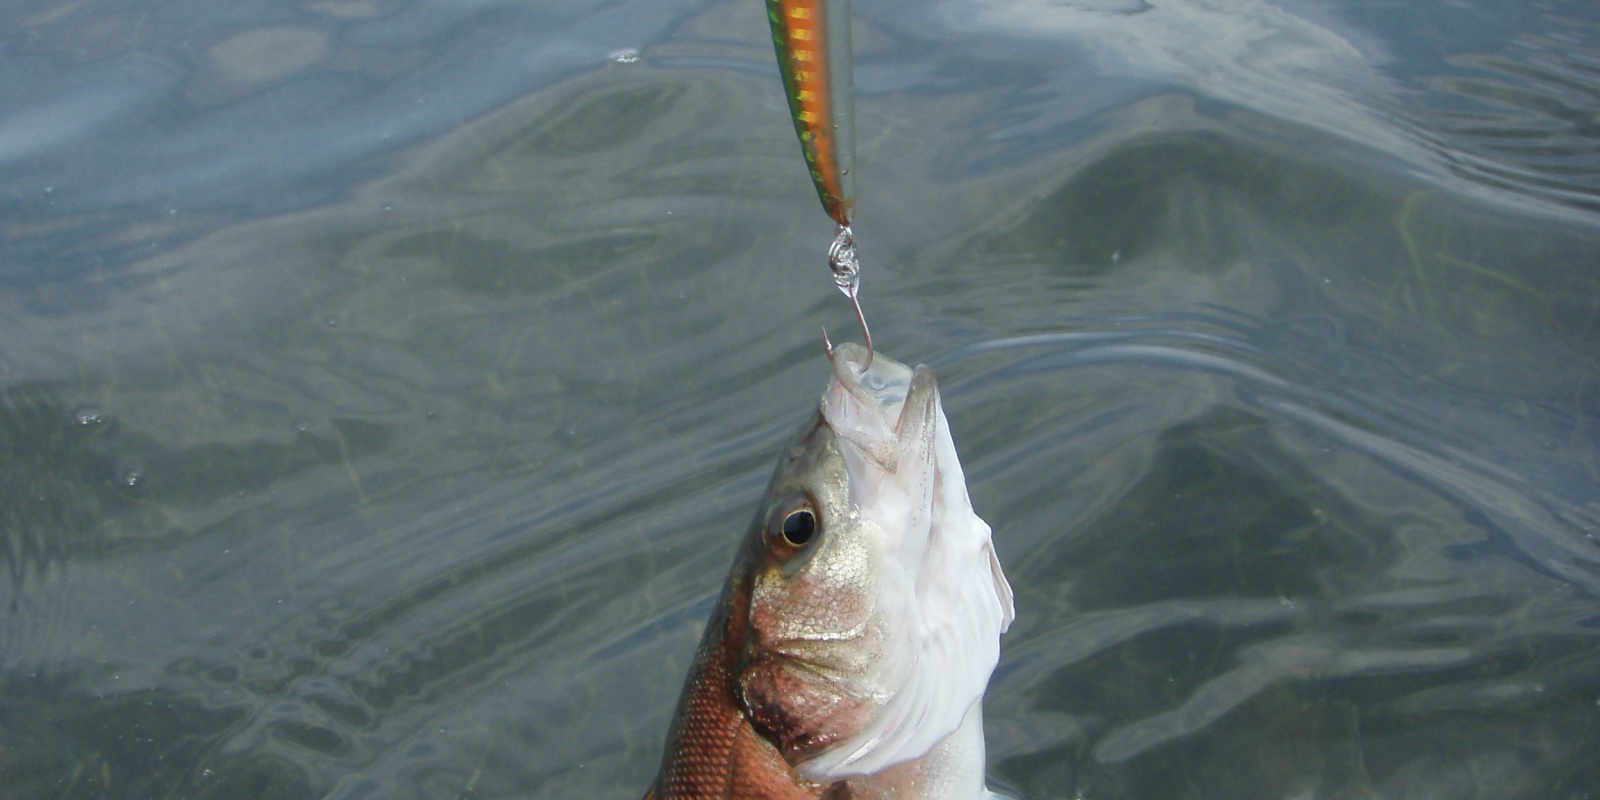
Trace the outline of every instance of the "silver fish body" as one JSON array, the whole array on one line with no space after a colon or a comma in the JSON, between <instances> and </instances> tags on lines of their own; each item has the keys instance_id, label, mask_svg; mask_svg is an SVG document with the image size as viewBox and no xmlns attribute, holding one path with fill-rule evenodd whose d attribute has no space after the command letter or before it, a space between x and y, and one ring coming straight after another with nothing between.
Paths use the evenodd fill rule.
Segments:
<instances>
[{"instance_id":1,"label":"silver fish body","mask_svg":"<svg viewBox=\"0 0 1600 800\"><path fill-rule=\"evenodd\" d=\"M999 655L999 637L1013 618L1011 593L991 544L989 527L973 513L932 373L925 367L909 368L879 354L864 373L865 349L844 344L835 351L834 374L815 414L785 451L740 551L689 674L652 794L660 798L787 798L824 797L973 800L985 797L981 699Z\"/></svg>"}]
</instances>

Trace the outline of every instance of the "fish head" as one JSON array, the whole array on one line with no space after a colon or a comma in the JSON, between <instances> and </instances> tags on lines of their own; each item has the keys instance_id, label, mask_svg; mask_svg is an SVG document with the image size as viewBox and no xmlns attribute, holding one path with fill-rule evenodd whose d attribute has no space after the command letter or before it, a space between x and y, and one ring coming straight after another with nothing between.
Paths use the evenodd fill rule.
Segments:
<instances>
[{"instance_id":1,"label":"fish head","mask_svg":"<svg viewBox=\"0 0 1600 800\"><path fill-rule=\"evenodd\" d=\"M749 583L745 633L736 668L739 699L748 717L804 779L825 784L916 759L959 727L968 710L980 700L998 658L999 636L1013 618L1011 593L992 548L989 527L973 513L932 372L925 365L912 369L879 354L865 371L866 350L848 343L835 349L833 376L816 413L782 457L741 557Z\"/></svg>"}]
</instances>

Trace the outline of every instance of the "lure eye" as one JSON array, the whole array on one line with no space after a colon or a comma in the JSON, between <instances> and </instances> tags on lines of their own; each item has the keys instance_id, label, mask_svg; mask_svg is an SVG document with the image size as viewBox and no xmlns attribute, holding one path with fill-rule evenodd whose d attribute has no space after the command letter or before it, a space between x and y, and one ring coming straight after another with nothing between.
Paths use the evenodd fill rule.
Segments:
<instances>
[{"instance_id":1,"label":"lure eye","mask_svg":"<svg viewBox=\"0 0 1600 800\"><path fill-rule=\"evenodd\" d=\"M787 504L776 509L766 527L765 536L767 549L780 558L785 559L799 551L815 539L818 533L818 519L808 499L802 498L791 504Z\"/></svg>"}]
</instances>

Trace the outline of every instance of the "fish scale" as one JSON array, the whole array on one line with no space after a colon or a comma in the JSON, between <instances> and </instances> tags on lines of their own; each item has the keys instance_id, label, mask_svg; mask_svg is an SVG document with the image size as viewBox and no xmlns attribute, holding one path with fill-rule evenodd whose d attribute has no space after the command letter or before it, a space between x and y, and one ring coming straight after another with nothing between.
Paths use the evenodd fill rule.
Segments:
<instances>
[{"instance_id":1,"label":"fish scale","mask_svg":"<svg viewBox=\"0 0 1600 800\"><path fill-rule=\"evenodd\" d=\"M794 800L821 797L823 788L796 777L770 743L755 730L751 720L739 705L733 672L745 628L742 611L749 593L748 579L730 584L718 612L709 625L687 679L679 708L668 737L669 749L656 784L646 796L646 800Z\"/></svg>"}]
</instances>

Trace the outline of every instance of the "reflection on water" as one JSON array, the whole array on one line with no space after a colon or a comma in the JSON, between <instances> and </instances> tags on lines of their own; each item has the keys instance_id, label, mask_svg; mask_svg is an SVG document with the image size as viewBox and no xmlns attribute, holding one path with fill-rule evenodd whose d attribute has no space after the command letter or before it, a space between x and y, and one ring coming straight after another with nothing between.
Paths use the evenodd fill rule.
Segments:
<instances>
[{"instance_id":1,"label":"reflection on water","mask_svg":"<svg viewBox=\"0 0 1600 800\"><path fill-rule=\"evenodd\" d=\"M1350 9L1359 20L1380 30L1410 31L1426 46L1410 46L1397 70L1416 85L1408 106L1397 114L1448 169L1480 184L1594 212L1600 209L1600 170L1594 157L1600 152L1600 48L1600 19L1589 4L1567 0L1542 0L1530 4L1513 26L1491 14L1448 13L1448 3L1426 3Z\"/></svg>"},{"instance_id":2,"label":"reflection on water","mask_svg":"<svg viewBox=\"0 0 1600 800\"><path fill-rule=\"evenodd\" d=\"M776 453L823 387L818 325L852 326L821 265L827 230L794 149L759 3L563 5L343 2L219 9L38 2L4 13L0 100L0 723L0 781L10 798L638 796L647 782L697 634ZM1019 606L986 712L993 779L1020 797L1578 797L1600 784L1600 475L1596 173L1592 17L1576 6L1380 6L1214 0L860 8L861 232L868 308L885 352L934 364L979 512L992 522Z\"/></svg>"},{"instance_id":3,"label":"reflection on water","mask_svg":"<svg viewBox=\"0 0 1600 800\"><path fill-rule=\"evenodd\" d=\"M1600 128L1595 121L1600 110L1600 20L1583 1L1547 0L1513 12L1514 23L1485 4L1471 14L1449 0L1396 4L1246 0L1174 0L1146 5L1038 0L953 0L938 7L949 28L936 34L942 38L986 31L1087 57L1098 82L1131 74L1357 142L1409 162L1409 168L1466 179L1451 186L1489 203L1569 206L1589 212L1600 209ZM1062 75L1045 97L1009 110L1013 123L1021 111L1031 128L1077 104L1066 95L1085 93L1078 83L1084 68L1067 59L1056 59Z\"/></svg>"},{"instance_id":4,"label":"reflection on water","mask_svg":"<svg viewBox=\"0 0 1600 800\"><path fill-rule=\"evenodd\" d=\"M1051 794L1063 781L1089 794L1186 797L1195 784L1233 796L1332 795L1357 789L1382 796L1432 796L1444 777L1479 762L1506 762L1496 779L1478 778L1485 797L1511 786L1576 789L1597 777L1592 766L1555 783L1535 776L1589 758L1582 744L1600 680L1577 664L1593 665L1593 581L1600 572L1600 553L1554 513L1571 505L1464 461L1433 457L1292 400L1305 390L1248 365L1249 350L1232 343L1242 361L1195 353L1229 346L1225 339L1169 347L1170 331L1016 342L1016 347L1062 350L1022 362L1026 391L1081 397L1078 404L1126 415L1132 398L1101 399L1121 385L1089 372L1102 363L1187 372L1183 380L1238 396L1227 411L1200 403L1189 422L1159 427L1141 448L1097 449L1093 469L1028 462L1005 472L1056 491L1063 484L1087 506L1065 521L1039 520L1037 541L1026 543L1014 578L1033 613L1020 622L994 687L1004 711L1024 720L1013 735L992 743L1019 753L1000 768L1028 793ZM1410 750L1413 761L1374 770L1365 760ZM1508 734L1549 740L1543 748L1506 747ZM1342 416L1358 412L1335 395L1320 396ZM1288 737L1284 746L1264 747L1263 735ZM1571 583L1552 593L1545 584L1554 575ZM1056 380L1075 371L1092 385ZM1215 763L1218 747L1229 754L1226 767ZM1460 715L1476 716L1464 732Z\"/></svg>"}]
</instances>

